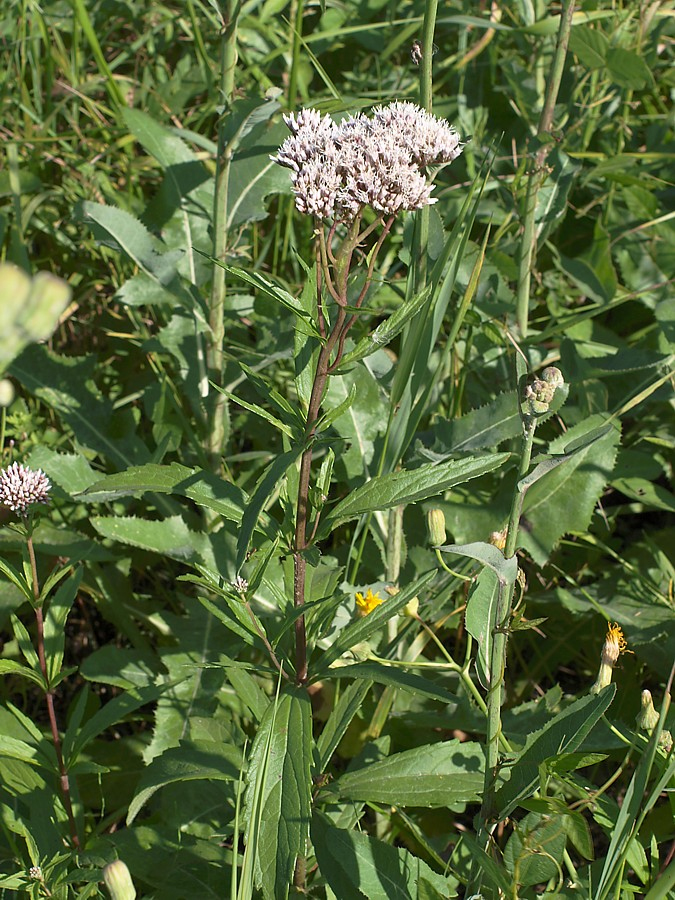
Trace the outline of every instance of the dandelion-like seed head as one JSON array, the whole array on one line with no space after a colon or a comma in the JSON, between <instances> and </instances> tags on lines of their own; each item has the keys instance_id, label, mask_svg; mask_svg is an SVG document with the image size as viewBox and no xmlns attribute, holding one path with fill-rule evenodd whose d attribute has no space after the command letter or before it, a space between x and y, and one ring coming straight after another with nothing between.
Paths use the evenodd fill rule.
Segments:
<instances>
[{"instance_id":1,"label":"dandelion-like seed head","mask_svg":"<svg viewBox=\"0 0 675 900\"><path fill-rule=\"evenodd\" d=\"M15 462L7 468L0 470L0 503L22 516L26 516L31 506L38 503L47 503L51 484L46 475L40 469L36 471Z\"/></svg>"},{"instance_id":2,"label":"dandelion-like seed head","mask_svg":"<svg viewBox=\"0 0 675 900\"><path fill-rule=\"evenodd\" d=\"M362 616L367 616L377 607L384 602L384 599L379 596L379 593L373 593L371 589L369 588L366 593L356 592L355 596L357 608Z\"/></svg>"},{"instance_id":3,"label":"dandelion-like seed head","mask_svg":"<svg viewBox=\"0 0 675 900\"><path fill-rule=\"evenodd\" d=\"M291 133L271 159L290 170L298 210L317 218L351 222L365 205L369 205L378 213L389 216L404 210L415 210L436 202L431 196L432 186L423 170L430 165L441 165L452 161L462 152L463 146L456 131L445 121L437 118L408 101L375 108L372 118L357 113L337 125L328 115L322 117L316 109L308 109L283 117Z\"/></svg>"}]
</instances>

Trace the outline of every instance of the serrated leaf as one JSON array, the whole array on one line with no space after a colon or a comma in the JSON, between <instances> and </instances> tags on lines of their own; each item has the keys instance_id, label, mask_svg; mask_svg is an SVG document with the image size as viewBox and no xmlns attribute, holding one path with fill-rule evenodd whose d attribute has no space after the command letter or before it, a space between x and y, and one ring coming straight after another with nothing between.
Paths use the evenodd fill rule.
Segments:
<instances>
[{"instance_id":1,"label":"serrated leaf","mask_svg":"<svg viewBox=\"0 0 675 900\"><path fill-rule=\"evenodd\" d=\"M239 522L249 501L247 495L236 486L210 473L198 468L191 469L176 463L167 466L149 463L143 466L131 467L125 471L98 480L84 491L81 498L86 501L99 502L147 492L185 496L201 507L210 509L232 521Z\"/></svg>"},{"instance_id":2,"label":"serrated leaf","mask_svg":"<svg viewBox=\"0 0 675 900\"><path fill-rule=\"evenodd\" d=\"M337 747L354 717L358 712L365 697L372 686L371 682L355 681L347 686L341 693L338 701L333 708L317 742L317 751L319 755L318 769L320 773L324 771Z\"/></svg>"},{"instance_id":3,"label":"serrated leaf","mask_svg":"<svg viewBox=\"0 0 675 900\"><path fill-rule=\"evenodd\" d=\"M349 830L335 827L320 812L315 811L312 817L311 836L321 873L339 900L413 900L433 900L457 896L450 881L432 870L426 863L402 847L396 847L353 829Z\"/></svg>"},{"instance_id":4,"label":"serrated leaf","mask_svg":"<svg viewBox=\"0 0 675 900\"><path fill-rule=\"evenodd\" d=\"M256 838L257 844L256 865L265 900L283 900L288 896L298 855L305 855L311 809L311 779L310 775L312 731L311 704L305 689L292 689L281 694L277 703L270 705L257 732L251 751L247 778L246 803L249 825L247 841L251 839L251 822L257 806L260 813Z\"/></svg>"},{"instance_id":5,"label":"serrated leaf","mask_svg":"<svg viewBox=\"0 0 675 900\"><path fill-rule=\"evenodd\" d=\"M406 806L435 808L476 801L483 789L484 751L480 744L455 740L428 745L401 752L362 768L347 772L331 783L329 790L346 799Z\"/></svg>"},{"instance_id":6,"label":"serrated leaf","mask_svg":"<svg viewBox=\"0 0 675 900\"><path fill-rule=\"evenodd\" d=\"M242 764L241 752L238 748L212 741L182 741L180 747L167 749L162 755L155 757L142 773L133 799L130 803L126 821L127 825L131 825L141 810L154 794L164 786L178 782L182 783L199 780L218 781L232 781L238 779Z\"/></svg>"},{"instance_id":7,"label":"serrated leaf","mask_svg":"<svg viewBox=\"0 0 675 900\"><path fill-rule=\"evenodd\" d=\"M517 394L514 390L499 395L492 401L467 413L456 419L439 423L421 437L437 458L442 458L448 454L496 447L505 440L514 438L521 433L522 427Z\"/></svg>"},{"instance_id":8,"label":"serrated leaf","mask_svg":"<svg viewBox=\"0 0 675 900\"><path fill-rule=\"evenodd\" d=\"M556 758L561 754L575 752L611 703L617 687L612 684L596 695L588 695L577 700L557 715L542 728L529 736L524 747L507 768L501 771L510 773L509 780L496 791L495 802L499 820L503 820L513 812L520 800L530 796L539 784L540 775L539 768L547 759Z\"/></svg>"},{"instance_id":9,"label":"serrated leaf","mask_svg":"<svg viewBox=\"0 0 675 900\"><path fill-rule=\"evenodd\" d=\"M509 454L501 453L449 461L445 463L424 465L415 470L395 472L376 477L353 491L333 509L324 520L321 535L326 536L339 524L364 514L426 499L442 493L450 488L498 468L509 458Z\"/></svg>"},{"instance_id":10,"label":"serrated leaf","mask_svg":"<svg viewBox=\"0 0 675 900\"><path fill-rule=\"evenodd\" d=\"M179 515L160 520L147 520L131 516L97 516L90 519L91 523L98 533L104 537L126 544L161 554L180 561L191 561L209 558L209 544L207 535L191 531Z\"/></svg>"},{"instance_id":11,"label":"serrated leaf","mask_svg":"<svg viewBox=\"0 0 675 900\"><path fill-rule=\"evenodd\" d=\"M153 277L167 289L177 276L176 266L181 256L181 250L168 250L164 244L152 235L142 223L131 214L119 208L83 200L78 204L76 212L80 219L89 225L95 238L123 252L144 271Z\"/></svg>"},{"instance_id":12,"label":"serrated leaf","mask_svg":"<svg viewBox=\"0 0 675 900\"><path fill-rule=\"evenodd\" d=\"M549 449L554 454L559 453L570 454L566 461L536 482L526 493L518 539L519 545L525 548L539 565L543 565L560 538L566 533L586 530L594 509L612 472L620 439L620 432L613 427L607 427L601 416L594 416L572 428L564 435L551 443Z\"/></svg>"}]
</instances>

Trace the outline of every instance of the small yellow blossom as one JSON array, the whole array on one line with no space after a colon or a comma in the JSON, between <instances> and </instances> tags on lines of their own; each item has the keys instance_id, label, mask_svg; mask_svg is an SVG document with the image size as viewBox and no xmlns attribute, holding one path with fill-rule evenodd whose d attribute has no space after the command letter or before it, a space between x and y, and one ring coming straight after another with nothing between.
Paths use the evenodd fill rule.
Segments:
<instances>
[{"instance_id":1,"label":"small yellow blossom","mask_svg":"<svg viewBox=\"0 0 675 900\"><path fill-rule=\"evenodd\" d=\"M372 611L384 601L377 592L375 593L369 588L365 595L360 592L356 592L355 596L358 609L360 614L363 616L369 615Z\"/></svg>"},{"instance_id":2,"label":"small yellow blossom","mask_svg":"<svg viewBox=\"0 0 675 900\"><path fill-rule=\"evenodd\" d=\"M621 627L616 623L613 624L609 623L606 637L603 646L601 656L601 661L598 676L595 683L591 688L590 692L594 694L599 693L601 689L609 685L612 680L612 670L620 655L629 651L627 646L627 642L623 634Z\"/></svg>"}]
</instances>

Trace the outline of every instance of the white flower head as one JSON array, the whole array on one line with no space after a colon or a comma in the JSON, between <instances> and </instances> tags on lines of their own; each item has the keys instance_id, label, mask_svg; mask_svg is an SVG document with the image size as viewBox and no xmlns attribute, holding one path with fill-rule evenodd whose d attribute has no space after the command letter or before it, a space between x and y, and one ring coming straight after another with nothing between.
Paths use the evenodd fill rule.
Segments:
<instances>
[{"instance_id":1,"label":"white flower head","mask_svg":"<svg viewBox=\"0 0 675 900\"><path fill-rule=\"evenodd\" d=\"M376 108L372 118L359 113L336 125L329 116L321 116L317 110L309 109L283 117L293 135L284 141L273 160L290 170L298 210L319 219L333 218L350 222L366 204L382 215L394 215L401 210L418 209L436 202L431 196L432 186L425 173L426 166L451 162L462 152L463 146L454 128L411 103L396 103Z\"/></svg>"},{"instance_id":2,"label":"white flower head","mask_svg":"<svg viewBox=\"0 0 675 900\"><path fill-rule=\"evenodd\" d=\"M36 471L15 462L10 466L0 471L0 503L22 516L26 516L30 507L37 503L47 503L51 484L46 475L40 469Z\"/></svg>"}]
</instances>

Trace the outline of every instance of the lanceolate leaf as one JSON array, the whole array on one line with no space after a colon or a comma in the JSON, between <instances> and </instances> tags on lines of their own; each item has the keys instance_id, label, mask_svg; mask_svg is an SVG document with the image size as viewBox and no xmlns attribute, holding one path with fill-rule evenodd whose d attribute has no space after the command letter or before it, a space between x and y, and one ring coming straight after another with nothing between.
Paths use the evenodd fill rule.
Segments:
<instances>
[{"instance_id":1,"label":"lanceolate leaf","mask_svg":"<svg viewBox=\"0 0 675 900\"><path fill-rule=\"evenodd\" d=\"M540 776L539 767L545 760L576 751L612 701L617 687L613 683L596 695L589 695L574 702L550 721L543 728L531 735L513 763L502 771L510 773L509 780L497 791L495 800L500 821L511 814L521 800L531 795L538 784Z\"/></svg>"},{"instance_id":2,"label":"lanceolate leaf","mask_svg":"<svg viewBox=\"0 0 675 900\"><path fill-rule=\"evenodd\" d=\"M311 808L311 782L310 771L312 730L310 701L305 689L294 689L282 694L277 703L270 705L263 718L251 750L246 797L248 820L247 840L251 840L253 825L250 818L258 811L257 828L257 874L266 900L285 900L289 892L298 855L305 855Z\"/></svg>"},{"instance_id":3,"label":"lanceolate leaf","mask_svg":"<svg viewBox=\"0 0 675 900\"><path fill-rule=\"evenodd\" d=\"M353 491L333 509L323 522L321 537L326 536L339 524L364 514L426 499L439 494L457 485L496 469L509 458L509 454L501 453L450 461L436 465L428 464L413 470L396 472L376 477Z\"/></svg>"},{"instance_id":4,"label":"lanceolate leaf","mask_svg":"<svg viewBox=\"0 0 675 900\"><path fill-rule=\"evenodd\" d=\"M500 597L504 589L493 570L486 567L480 573L469 594L465 616L465 621L467 630L477 642L478 650L476 657L476 671L480 682L484 689L489 689L491 682L491 665L492 647L495 622Z\"/></svg>"},{"instance_id":5,"label":"lanceolate leaf","mask_svg":"<svg viewBox=\"0 0 675 900\"><path fill-rule=\"evenodd\" d=\"M483 787L484 756L482 747L477 743L453 740L428 745L399 753L363 768L345 773L330 786L341 798L398 805L433 808L474 801L479 797Z\"/></svg>"}]
</instances>

